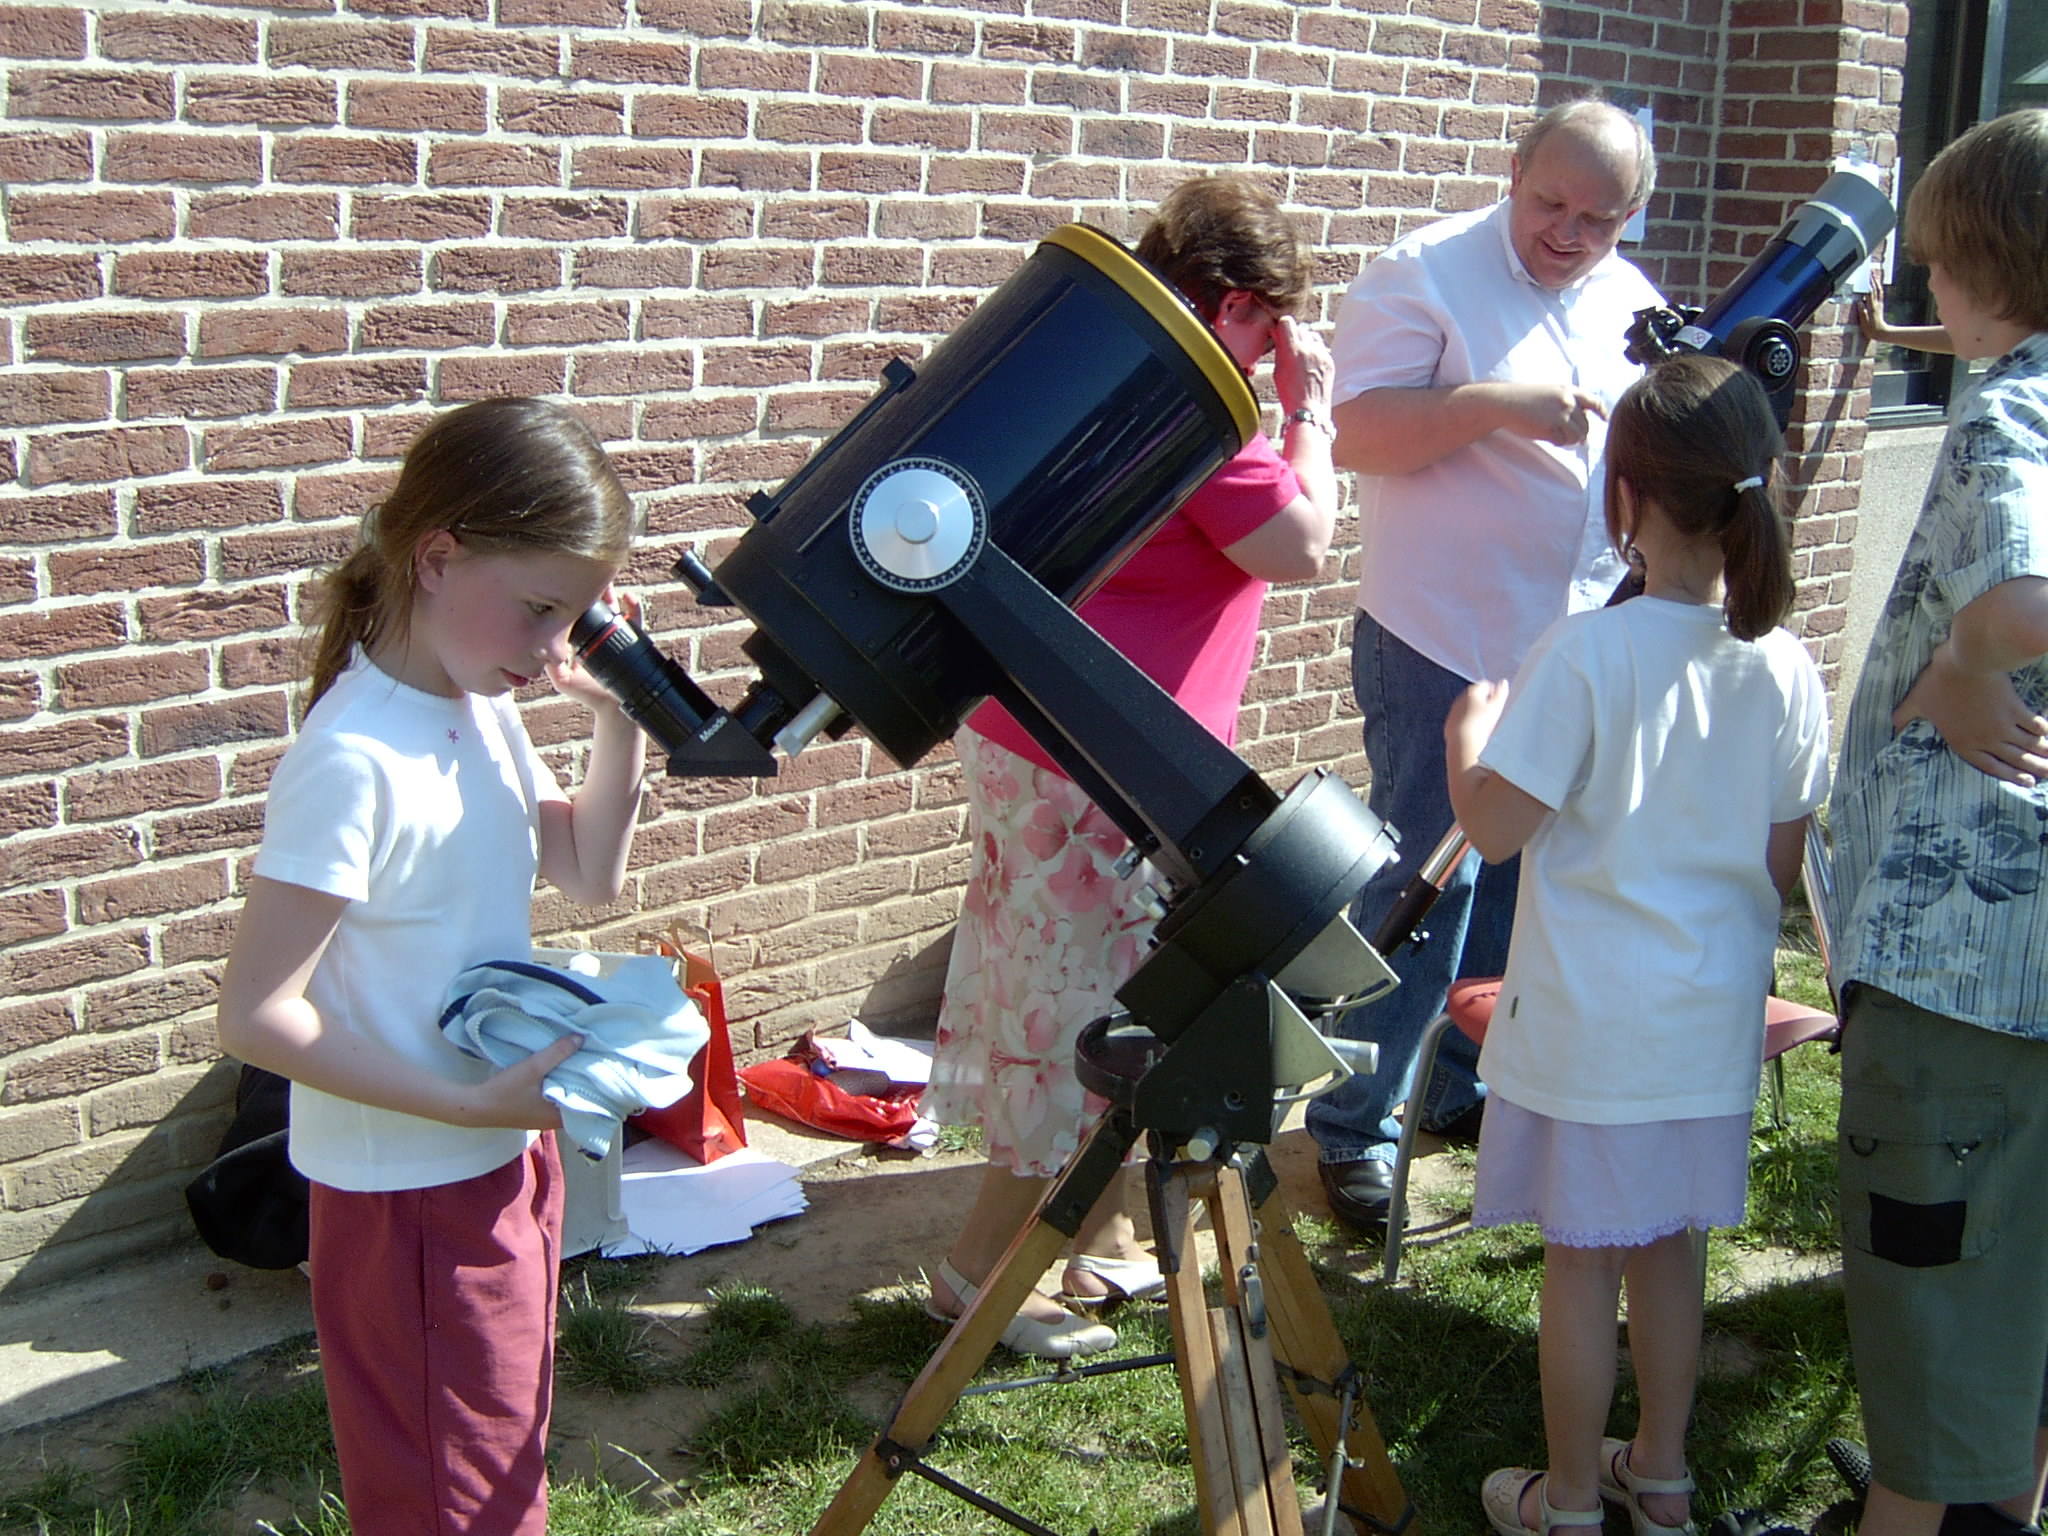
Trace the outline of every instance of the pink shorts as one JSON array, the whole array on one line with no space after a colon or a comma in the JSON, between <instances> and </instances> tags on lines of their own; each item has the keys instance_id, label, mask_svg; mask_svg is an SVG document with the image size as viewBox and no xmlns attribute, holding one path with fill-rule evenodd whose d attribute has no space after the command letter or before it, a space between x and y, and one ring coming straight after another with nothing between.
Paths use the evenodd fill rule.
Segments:
<instances>
[{"instance_id":1,"label":"pink shorts","mask_svg":"<svg viewBox=\"0 0 2048 1536\"><path fill-rule=\"evenodd\" d=\"M423 1189L367 1193L311 1185L311 1265L315 1319L346 1504L354 1536L544 1536L547 1511L545 1450L550 1404L563 1185L552 1133L500 1168L467 1180Z\"/></svg>"}]
</instances>

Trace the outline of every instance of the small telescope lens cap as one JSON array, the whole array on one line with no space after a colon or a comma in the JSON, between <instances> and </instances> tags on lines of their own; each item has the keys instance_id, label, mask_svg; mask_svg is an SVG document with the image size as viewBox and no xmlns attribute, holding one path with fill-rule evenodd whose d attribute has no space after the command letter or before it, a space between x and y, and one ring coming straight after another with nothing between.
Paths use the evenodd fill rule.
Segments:
<instances>
[{"instance_id":1,"label":"small telescope lens cap","mask_svg":"<svg viewBox=\"0 0 2048 1536\"><path fill-rule=\"evenodd\" d=\"M985 538L986 515L980 489L971 476L948 462L931 458L906 458L889 462L871 475L853 499L850 528L854 550L863 567L882 585L896 591L914 592L944 587L965 572L979 554Z\"/></svg>"}]
</instances>

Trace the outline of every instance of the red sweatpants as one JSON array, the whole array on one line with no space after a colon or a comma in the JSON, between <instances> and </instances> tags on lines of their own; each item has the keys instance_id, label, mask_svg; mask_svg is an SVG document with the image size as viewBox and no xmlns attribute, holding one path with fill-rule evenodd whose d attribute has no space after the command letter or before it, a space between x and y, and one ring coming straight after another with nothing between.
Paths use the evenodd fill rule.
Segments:
<instances>
[{"instance_id":1,"label":"red sweatpants","mask_svg":"<svg viewBox=\"0 0 2048 1536\"><path fill-rule=\"evenodd\" d=\"M501 1168L465 1181L418 1190L359 1194L312 1184L310 1261L315 1319L347 1510L356 1536L544 1536L548 1506L544 1456L551 1403L554 1332L563 1195L554 1138L551 1133Z\"/></svg>"}]
</instances>

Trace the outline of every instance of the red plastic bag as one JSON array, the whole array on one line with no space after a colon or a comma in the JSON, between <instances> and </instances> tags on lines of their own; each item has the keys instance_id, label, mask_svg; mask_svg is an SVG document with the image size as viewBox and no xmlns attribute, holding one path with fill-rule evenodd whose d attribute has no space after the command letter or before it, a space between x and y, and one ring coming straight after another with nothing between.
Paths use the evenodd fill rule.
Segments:
<instances>
[{"instance_id":1,"label":"red plastic bag","mask_svg":"<svg viewBox=\"0 0 2048 1536\"><path fill-rule=\"evenodd\" d=\"M808 1061L785 1057L751 1065L739 1072L749 1097L761 1108L829 1133L867 1142L892 1142L908 1133L917 1120L918 1088L892 1087L884 1094L853 1093L813 1071Z\"/></svg>"},{"instance_id":2,"label":"red plastic bag","mask_svg":"<svg viewBox=\"0 0 2048 1536\"><path fill-rule=\"evenodd\" d=\"M710 1029L709 1040L689 1064L693 1087L683 1099L670 1107L644 1110L631 1120L634 1125L672 1144L700 1162L708 1163L746 1146L743 1105L722 995L722 983L710 959L683 947L678 931L672 929L670 936L656 943L656 952L681 960L684 990L699 1006Z\"/></svg>"}]
</instances>

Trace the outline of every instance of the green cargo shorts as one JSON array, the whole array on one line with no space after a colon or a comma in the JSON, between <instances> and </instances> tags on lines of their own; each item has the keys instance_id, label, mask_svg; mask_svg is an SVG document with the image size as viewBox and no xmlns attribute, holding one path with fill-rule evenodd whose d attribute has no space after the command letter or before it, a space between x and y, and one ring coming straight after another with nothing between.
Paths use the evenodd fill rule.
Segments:
<instances>
[{"instance_id":1,"label":"green cargo shorts","mask_svg":"<svg viewBox=\"0 0 2048 1536\"><path fill-rule=\"evenodd\" d=\"M1838 1139L1845 1292L1853 1355L1875 1478L1900 1495L1933 1502L1968 1503L2011 1499L2032 1486L2035 1432L2048 1402L2048 1043L2000 1033L1926 1011L1879 988L1855 987L1846 1012Z\"/></svg>"}]
</instances>

